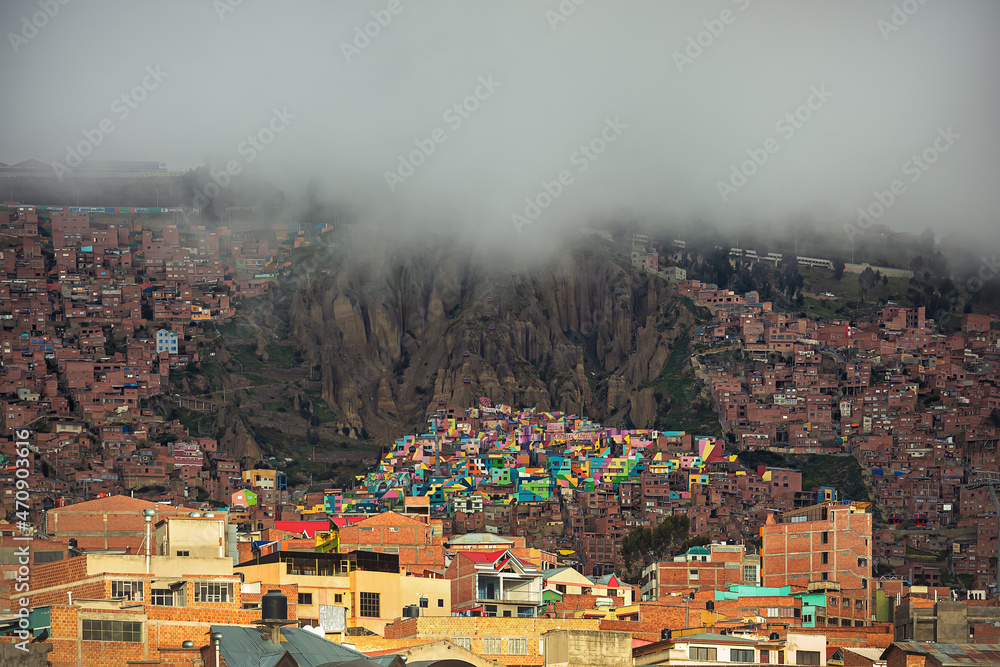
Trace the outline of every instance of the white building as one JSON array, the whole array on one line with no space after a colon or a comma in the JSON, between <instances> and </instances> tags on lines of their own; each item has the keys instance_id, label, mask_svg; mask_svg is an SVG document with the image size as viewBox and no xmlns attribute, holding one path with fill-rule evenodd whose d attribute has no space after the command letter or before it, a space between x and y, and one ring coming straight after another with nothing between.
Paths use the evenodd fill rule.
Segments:
<instances>
[{"instance_id":1,"label":"white building","mask_svg":"<svg viewBox=\"0 0 1000 667\"><path fill-rule=\"evenodd\" d=\"M178 336L176 332L163 329L156 331L156 350L157 354L165 352L171 355L178 355Z\"/></svg>"}]
</instances>

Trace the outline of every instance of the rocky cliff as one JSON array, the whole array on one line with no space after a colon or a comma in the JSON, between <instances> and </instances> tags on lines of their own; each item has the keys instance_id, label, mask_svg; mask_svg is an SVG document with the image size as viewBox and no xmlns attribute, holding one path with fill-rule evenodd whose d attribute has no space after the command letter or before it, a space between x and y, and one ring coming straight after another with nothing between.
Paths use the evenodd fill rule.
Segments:
<instances>
[{"instance_id":1,"label":"rocky cliff","mask_svg":"<svg viewBox=\"0 0 1000 667\"><path fill-rule=\"evenodd\" d=\"M653 428L672 399L650 386L660 373L678 336L687 336L695 319L664 279L630 267L624 253L612 245L582 245L538 262L491 258L487 254L428 244L402 250L345 247L317 256L308 269L299 267L278 298L284 300L291 339L311 365L320 369L323 398L338 415L340 429L354 437L368 437L384 443L398 436L403 428L420 428L426 413L440 405L470 405L482 395L496 402L583 414L601 421Z\"/></svg>"}]
</instances>

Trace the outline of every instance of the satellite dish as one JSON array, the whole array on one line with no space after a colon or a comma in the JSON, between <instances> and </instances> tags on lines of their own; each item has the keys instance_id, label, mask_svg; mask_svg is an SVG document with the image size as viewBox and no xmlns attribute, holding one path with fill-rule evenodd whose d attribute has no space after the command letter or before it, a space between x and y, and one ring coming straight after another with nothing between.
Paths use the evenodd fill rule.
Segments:
<instances>
[{"instance_id":1,"label":"satellite dish","mask_svg":"<svg viewBox=\"0 0 1000 667\"><path fill-rule=\"evenodd\" d=\"M322 627L314 627L310 625L305 625L302 629L317 635L321 637L325 637L325 632Z\"/></svg>"}]
</instances>

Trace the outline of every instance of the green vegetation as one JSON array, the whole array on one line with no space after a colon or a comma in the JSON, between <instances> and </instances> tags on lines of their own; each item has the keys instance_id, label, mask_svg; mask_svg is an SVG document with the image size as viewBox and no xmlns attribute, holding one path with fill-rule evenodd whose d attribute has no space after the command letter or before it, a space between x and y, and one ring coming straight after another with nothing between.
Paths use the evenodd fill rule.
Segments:
<instances>
[{"instance_id":1,"label":"green vegetation","mask_svg":"<svg viewBox=\"0 0 1000 667\"><path fill-rule=\"evenodd\" d=\"M644 567L649 563L660 559L668 549L687 539L690 527L690 518L683 514L674 514L668 516L652 530L646 526L640 526L632 530L622 541L622 553L626 567L626 580L636 580Z\"/></svg>"},{"instance_id":2,"label":"green vegetation","mask_svg":"<svg viewBox=\"0 0 1000 667\"><path fill-rule=\"evenodd\" d=\"M662 430L682 430L704 435L722 436L722 432L717 415L707 400L700 396L698 382L686 365L690 357L690 335L688 327L679 330L669 356L665 362L658 377L652 382L639 388L652 387L659 406L656 428Z\"/></svg>"},{"instance_id":3,"label":"green vegetation","mask_svg":"<svg viewBox=\"0 0 1000 667\"><path fill-rule=\"evenodd\" d=\"M906 545L906 554L908 558L910 558L925 561L941 561L945 560L941 553L933 552Z\"/></svg>"},{"instance_id":4,"label":"green vegetation","mask_svg":"<svg viewBox=\"0 0 1000 667\"><path fill-rule=\"evenodd\" d=\"M273 367L283 368L287 369L296 367L301 364L302 358L300 353L290 346L269 342L265 347L265 351L268 356L267 364Z\"/></svg>"},{"instance_id":5,"label":"green vegetation","mask_svg":"<svg viewBox=\"0 0 1000 667\"><path fill-rule=\"evenodd\" d=\"M752 470L761 465L772 467L788 467L802 472L802 490L809 490L822 486L837 488L839 498L865 502L871 501L868 489L864 483L862 466L855 458L848 456L824 455L793 455L757 450L745 450L738 453L739 462L747 468Z\"/></svg>"}]
</instances>

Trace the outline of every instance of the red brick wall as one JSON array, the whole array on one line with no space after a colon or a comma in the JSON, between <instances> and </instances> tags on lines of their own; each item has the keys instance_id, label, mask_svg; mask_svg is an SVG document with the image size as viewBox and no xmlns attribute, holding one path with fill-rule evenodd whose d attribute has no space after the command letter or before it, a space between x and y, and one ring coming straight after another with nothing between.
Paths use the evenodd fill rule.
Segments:
<instances>
[{"instance_id":1,"label":"red brick wall","mask_svg":"<svg viewBox=\"0 0 1000 667\"><path fill-rule=\"evenodd\" d=\"M451 580L452 608L459 609L472 605L477 598L475 563L459 553L453 560L446 572L446 577Z\"/></svg>"},{"instance_id":2,"label":"red brick wall","mask_svg":"<svg viewBox=\"0 0 1000 667\"><path fill-rule=\"evenodd\" d=\"M444 563L441 536L434 537L430 526L410 518L389 512L364 520L358 524L344 527L340 531L340 549L344 552L355 550L363 547L369 547L383 553L386 547L397 549L401 568L405 567L408 572L421 573L427 569L440 568Z\"/></svg>"},{"instance_id":3,"label":"red brick wall","mask_svg":"<svg viewBox=\"0 0 1000 667\"><path fill-rule=\"evenodd\" d=\"M762 582L764 586L806 585L809 581L821 581L823 573L827 573L831 581L840 581L842 589L860 589L864 578L870 593L875 589L871 574L872 552L872 514L851 513L849 508L833 510L829 510L830 520L766 525L760 529L763 539L762 560ZM823 532L827 532L829 543L823 545L821 538ZM829 554L827 564L823 564L821 556L824 552ZM866 559L866 565L858 565L858 557Z\"/></svg>"}]
</instances>

